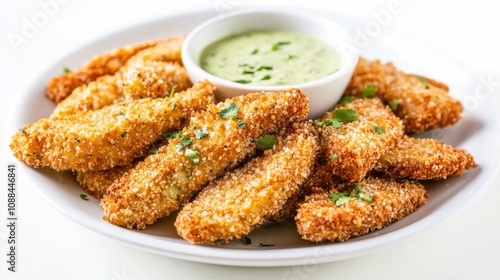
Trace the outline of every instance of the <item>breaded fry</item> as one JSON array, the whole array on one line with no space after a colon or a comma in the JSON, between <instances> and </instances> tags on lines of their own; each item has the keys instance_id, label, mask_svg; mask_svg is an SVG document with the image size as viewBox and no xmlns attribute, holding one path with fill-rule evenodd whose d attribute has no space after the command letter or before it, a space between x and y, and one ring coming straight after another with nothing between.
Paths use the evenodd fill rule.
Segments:
<instances>
[{"instance_id":1,"label":"breaded fry","mask_svg":"<svg viewBox=\"0 0 500 280\"><path fill-rule=\"evenodd\" d=\"M240 238L262 224L277 213L284 205L289 197L298 191L299 186L310 173L319 146L316 131L311 122L299 122L291 125L288 129L281 132L273 149L265 151L263 155L254 159L240 168L211 183L200 192L194 201L186 204L178 214L175 224L178 234L191 243L218 243Z\"/></svg>"},{"instance_id":2,"label":"breaded fry","mask_svg":"<svg viewBox=\"0 0 500 280\"><path fill-rule=\"evenodd\" d=\"M300 203L304 201L305 197L314 193L323 191L339 183L340 181L333 173L331 169L328 165L325 158L321 156L317 156L314 164L309 175L303 183L299 186L299 190L290 197L277 214L271 217L270 220L278 221L296 217L296 211Z\"/></svg>"},{"instance_id":3,"label":"breaded fry","mask_svg":"<svg viewBox=\"0 0 500 280\"><path fill-rule=\"evenodd\" d=\"M111 186L101 202L105 220L113 224L129 228L141 229L176 210L190 199L192 195L230 166L233 166L255 151L255 139L264 134L276 131L289 123L305 119L308 113L309 105L308 98L297 89L292 89L273 93L253 93L228 99L224 102L209 106L206 111L193 115L188 127L182 130L184 137L170 140L168 144L159 149L157 154L150 155Z\"/></svg>"},{"instance_id":4,"label":"breaded fry","mask_svg":"<svg viewBox=\"0 0 500 280\"><path fill-rule=\"evenodd\" d=\"M100 110L72 114L62 118L46 118L25 126L12 137L10 147L16 157L26 164L35 167L49 167L56 170L91 171L104 170L127 164L142 154L144 150L161 137L162 132L179 129L192 112L204 110L208 104L213 103L215 87L206 81L199 83L189 90L175 94L172 98L144 99L108 106Z\"/></svg>"},{"instance_id":5,"label":"breaded fry","mask_svg":"<svg viewBox=\"0 0 500 280\"><path fill-rule=\"evenodd\" d=\"M101 199L105 195L107 190L112 184L116 180L122 176L136 165L136 163L131 163L126 165L113 168L108 170L96 171L81 172L77 172L76 179L80 186L85 190L87 194L94 196L96 198Z\"/></svg>"},{"instance_id":6,"label":"breaded fry","mask_svg":"<svg viewBox=\"0 0 500 280\"><path fill-rule=\"evenodd\" d=\"M122 87L121 76L117 74L113 75L107 75L99 77L95 80L76 88L71 95L57 104L50 117L53 118L64 118L65 116L80 112L97 110L109 105L116 104L124 100Z\"/></svg>"},{"instance_id":7,"label":"breaded fry","mask_svg":"<svg viewBox=\"0 0 500 280\"><path fill-rule=\"evenodd\" d=\"M123 78L124 91L125 99L138 99L148 97L155 98L168 96L175 85L177 91L181 91L191 87L191 82L185 68L176 63L156 61L151 61L141 65L137 65L128 69L122 74Z\"/></svg>"},{"instance_id":8,"label":"breaded fry","mask_svg":"<svg viewBox=\"0 0 500 280\"><path fill-rule=\"evenodd\" d=\"M378 60L370 61L361 57L351 80L344 94L348 96L360 96L366 87L372 84L376 89L376 95L387 103L392 104L396 109L395 114L402 119L405 126L406 133L412 134L435 128L443 127L454 124L460 119L463 108L461 102L448 94L448 87L442 83L426 78L404 73L395 68L391 63L383 64Z\"/></svg>"},{"instance_id":9,"label":"breaded fry","mask_svg":"<svg viewBox=\"0 0 500 280\"><path fill-rule=\"evenodd\" d=\"M308 196L299 208L295 219L298 231L303 239L315 242L330 241L344 241L384 227L416 211L420 206L425 205L428 194L423 185L416 181L406 181L399 183L380 178L368 177L359 182L361 193L372 196L371 202L356 197L356 191L352 183L345 183L335 187L330 190ZM348 199L333 201L329 197L331 193L338 193L338 190L347 190L350 194Z\"/></svg>"},{"instance_id":10,"label":"breaded fry","mask_svg":"<svg viewBox=\"0 0 500 280\"><path fill-rule=\"evenodd\" d=\"M138 64L143 64L148 61L174 62L182 65L181 50L185 35L177 35L164 40L153 46L149 48L142 50L132 57L126 62L125 67L132 67Z\"/></svg>"},{"instance_id":11,"label":"breaded fry","mask_svg":"<svg viewBox=\"0 0 500 280\"><path fill-rule=\"evenodd\" d=\"M95 56L85 65L74 70L74 71L52 78L48 85L46 95L52 100L57 103L59 103L72 93L74 89L97 79L98 77L106 75L113 75L122 66L123 66L128 59L142 50L149 48L157 44L160 41L149 41L141 43L117 48L107 53Z\"/></svg>"},{"instance_id":12,"label":"breaded fry","mask_svg":"<svg viewBox=\"0 0 500 280\"><path fill-rule=\"evenodd\" d=\"M378 98L368 99L364 98L355 100L348 104L339 107L329 112L321 118L318 124L323 123L319 129L320 135L321 150L334 175L344 180L351 181L359 181L365 176L367 172L373 168L379 158L387 151L395 147L405 133L400 119L395 116ZM325 125L337 109L344 110L352 109L356 111L356 114L359 120L348 122L343 122L341 128L336 128L332 126Z\"/></svg>"},{"instance_id":13,"label":"breaded fry","mask_svg":"<svg viewBox=\"0 0 500 280\"><path fill-rule=\"evenodd\" d=\"M417 180L430 180L445 179L449 176L460 176L465 169L470 169L476 167L475 161L472 155L466 150L453 147L434 139L430 139L414 138L406 135L401 142L393 149L387 152L382 156L374 167L374 171L384 173L396 178L409 178Z\"/></svg>"}]
</instances>

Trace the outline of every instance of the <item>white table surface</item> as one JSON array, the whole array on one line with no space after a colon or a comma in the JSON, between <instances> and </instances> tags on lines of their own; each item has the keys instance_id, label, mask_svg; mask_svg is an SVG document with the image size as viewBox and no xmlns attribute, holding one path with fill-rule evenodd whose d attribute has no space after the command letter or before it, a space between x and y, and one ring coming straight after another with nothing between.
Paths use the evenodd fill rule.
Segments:
<instances>
[{"instance_id":1,"label":"white table surface","mask_svg":"<svg viewBox=\"0 0 500 280\"><path fill-rule=\"evenodd\" d=\"M302 269L301 273L287 274L293 267L259 268L247 268L205 264L168 258L130 247L82 227L56 211L37 195L28 179L20 172L18 176L18 264L16 273L7 272L7 229L4 224L7 206L5 184L0 192L0 216L2 220L0 231L0 279L251 279L425 279L448 280L475 279L500 279L498 268L500 262L500 173L495 174L492 183L474 204L434 230L414 240L362 257L331 263L312 265ZM38 1L17 1L8 0L0 2L0 93L1 118L0 125L1 179L4 183L7 163L15 161L8 148L11 117L14 113L11 106L22 85L54 60L94 38L147 19L165 16L196 7L240 9L245 6L270 5L271 1L219 0L191 1L162 1L144 0L140 1L96 0L88 1L66 0L58 4L59 10L49 17L47 24L39 28L33 36L16 48L7 38L8 33L20 33L24 22L43 10ZM395 28L424 37L466 65L476 76L492 79L495 98L500 92L500 58L499 51L500 5L498 1L428 1L401 1L402 12L393 17L385 32ZM329 6L322 9L364 17L370 20L373 12L385 9L390 1L328 1ZM323 7L320 1L286 1L290 6ZM285 277L293 274L295 278Z\"/></svg>"}]
</instances>

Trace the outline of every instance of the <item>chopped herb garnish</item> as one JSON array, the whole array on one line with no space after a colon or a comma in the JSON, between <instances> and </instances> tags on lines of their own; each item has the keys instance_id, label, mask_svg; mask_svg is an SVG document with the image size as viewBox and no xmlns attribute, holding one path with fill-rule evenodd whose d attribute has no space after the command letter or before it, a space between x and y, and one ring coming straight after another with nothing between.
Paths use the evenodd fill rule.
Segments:
<instances>
[{"instance_id":1,"label":"chopped herb garnish","mask_svg":"<svg viewBox=\"0 0 500 280\"><path fill-rule=\"evenodd\" d=\"M429 81L424 77L420 76L416 76L425 86L425 87L427 90L430 86Z\"/></svg>"},{"instance_id":2,"label":"chopped herb garnish","mask_svg":"<svg viewBox=\"0 0 500 280\"><path fill-rule=\"evenodd\" d=\"M173 138L182 137L184 136L182 132L183 131L166 131L162 133L162 136L167 139Z\"/></svg>"},{"instance_id":3,"label":"chopped herb garnish","mask_svg":"<svg viewBox=\"0 0 500 280\"><path fill-rule=\"evenodd\" d=\"M336 153L335 152L332 156L330 161L333 162L337 160L338 158L338 154Z\"/></svg>"},{"instance_id":4,"label":"chopped herb garnish","mask_svg":"<svg viewBox=\"0 0 500 280\"><path fill-rule=\"evenodd\" d=\"M233 82L244 84L252 83L251 82L251 80L233 80Z\"/></svg>"},{"instance_id":5,"label":"chopped herb garnish","mask_svg":"<svg viewBox=\"0 0 500 280\"><path fill-rule=\"evenodd\" d=\"M371 85L367 85L364 89L362 94L361 97L364 98L374 98L376 95L376 90L375 86Z\"/></svg>"},{"instance_id":6,"label":"chopped herb garnish","mask_svg":"<svg viewBox=\"0 0 500 280\"><path fill-rule=\"evenodd\" d=\"M377 134L385 134L386 132L387 131L382 128L376 125L372 125L372 127Z\"/></svg>"},{"instance_id":7,"label":"chopped herb garnish","mask_svg":"<svg viewBox=\"0 0 500 280\"><path fill-rule=\"evenodd\" d=\"M289 54L288 57L288 59L292 59L297 57L294 55Z\"/></svg>"},{"instance_id":8,"label":"chopped herb garnish","mask_svg":"<svg viewBox=\"0 0 500 280\"><path fill-rule=\"evenodd\" d=\"M175 92L175 90L177 86L175 85L174 85L171 90L168 100L171 100L172 99ZM173 105L175 106L175 104ZM175 107L173 108L175 109Z\"/></svg>"},{"instance_id":9,"label":"chopped herb garnish","mask_svg":"<svg viewBox=\"0 0 500 280\"><path fill-rule=\"evenodd\" d=\"M365 201L369 203L372 202L372 195L369 194L365 194L362 192L362 188L360 184L358 183L354 183L354 185L356 193L356 198L365 200Z\"/></svg>"},{"instance_id":10,"label":"chopped herb garnish","mask_svg":"<svg viewBox=\"0 0 500 280\"><path fill-rule=\"evenodd\" d=\"M272 45L272 50L275 51L279 50L279 47L283 45L287 45L291 43L290 42L282 41L283 42L278 42Z\"/></svg>"},{"instance_id":11,"label":"chopped herb garnish","mask_svg":"<svg viewBox=\"0 0 500 280\"><path fill-rule=\"evenodd\" d=\"M262 78L260 79L263 80L267 80L271 79L271 76L270 75L266 75Z\"/></svg>"},{"instance_id":12,"label":"chopped herb garnish","mask_svg":"<svg viewBox=\"0 0 500 280\"><path fill-rule=\"evenodd\" d=\"M80 143L80 139L77 137L75 137L74 140L78 143Z\"/></svg>"},{"instance_id":13,"label":"chopped herb garnish","mask_svg":"<svg viewBox=\"0 0 500 280\"><path fill-rule=\"evenodd\" d=\"M222 109L219 113L220 117L223 119L229 119L227 118L237 119L237 116L239 108L238 104L234 102L232 102L226 107Z\"/></svg>"},{"instance_id":14,"label":"chopped herb garnish","mask_svg":"<svg viewBox=\"0 0 500 280\"><path fill-rule=\"evenodd\" d=\"M271 247L276 246L274 244L264 243L259 243L259 247Z\"/></svg>"},{"instance_id":15,"label":"chopped herb garnish","mask_svg":"<svg viewBox=\"0 0 500 280\"><path fill-rule=\"evenodd\" d=\"M397 111L398 107L399 107L400 101L399 99L392 99L389 104L389 106L393 112Z\"/></svg>"},{"instance_id":16,"label":"chopped herb garnish","mask_svg":"<svg viewBox=\"0 0 500 280\"><path fill-rule=\"evenodd\" d=\"M273 67L271 66L261 66L257 69L256 70L256 71L267 70L273 70Z\"/></svg>"},{"instance_id":17,"label":"chopped herb garnish","mask_svg":"<svg viewBox=\"0 0 500 280\"><path fill-rule=\"evenodd\" d=\"M28 134L27 133L24 129L19 129L20 132L24 134Z\"/></svg>"},{"instance_id":18,"label":"chopped herb garnish","mask_svg":"<svg viewBox=\"0 0 500 280\"><path fill-rule=\"evenodd\" d=\"M347 203L347 202L356 200L357 199L361 199L369 203L372 202L372 195L363 193L361 185L358 183L354 183L355 193L355 197L351 197L349 191L345 190L341 192L335 193L330 193L329 195L329 199L334 202L336 202L336 206L340 206Z\"/></svg>"},{"instance_id":19,"label":"chopped herb garnish","mask_svg":"<svg viewBox=\"0 0 500 280\"><path fill-rule=\"evenodd\" d=\"M80 197L82 200L89 201L89 200L86 194L80 194Z\"/></svg>"},{"instance_id":20,"label":"chopped herb garnish","mask_svg":"<svg viewBox=\"0 0 500 280\"><path fill-rule=\"evenodd\" d=\"M199 152L192 148L187 148L185 152L185 156L191 160L194 162L192 163L199 164L200 162L200 157Z\"/></svg>"},{"instance_id":21,"label":"chopped herb garnish","mask_svg":"<svg viewBox=\"0 0 500 280\"><path fill-rule=\"evenodd\" d=\"M156 154L158 152L159 148L157 147L152 147L147 151L151 154Z\"/></svg>"},{"instance_id":22,"label":"chopped herb garnish","mask_svg":"<svg viewBox=\"0 0 500 280\"><path fill-rule=\"evenodd\" d=\"M259 149L272 149L276 142L276 136L272 134L268 134L260 137L256 140L256 144Z\"/></svg>"},{"instance_id":23,"label":"chopped herb garnish","mask_svg":"<svg viewBox=\"0 0 500 280\"><path fill-rule=\"evenodd\" d=\"M248 74L254 74L255 72L254 71L244 70L243 70L242 74L245 74L243 75Z\"/></svg>"},{"instance_id":24,"label":"chopped herb garnish","mask_svg":"<svg viewBox=\"0 0 500 280\"><path fill-rule=\"evenodd\" d=\"M345 121L354 121L358 120L357 113L356 115L356 110L355 110L351 108L347 109L336 109L333 114L332 117L334 119L342 122Z\"/></svg>"},{"instance_id":25,"label":"chopped herb garnish","mask_svg":"<svg viewBox=\"0 0 500 280\"><path fill-rule=\"evenodd\" d=\"M184 148L188 146L192 143L192 139L191 139L187 137L183 137L179 143L175 146L175 150L178 152L182 150Z\"/></svg>"},{"instance_id":26,"label":"chopped herb garnish","mask_svg":"<svg viewBox=\"0 0 500 280\"><path fill-rule=\"evenodd\" d=\"M126 136L128 132L126 131L122 133L121 136L122 138L126 137Z\"/></svg>"},{"instance_id":27,"label":"chopped herb garnish","mask_svg":"<svg viewBox=\"0 0 500 280\"><path fill-rule=\"evenodd\" d=\"M354 96L343 96L340 101L340 102L342 105L346 105L346 104L350 103L356 99Z\"/></svg>"},{"instance_id":28,"label":"chopped herb garnish","mask_svg":"<svg viewBox=\"0 0 500 280\"><path fill-rule=\"evenodd\" d=\"M71 71L72 70L68 67L63 67L63 72L66 73L70 73Z\"/></svg>"},{"instance_id":29,"label":"chopped herb garnish","mask_svg":"<svg viewBox=\"0 0 500 280\"><path fill-rule=\"evenodd\" d=\"M249 237L245 236L244 237L242 240L242 241L244 245L248 245L252 244L251 239Z\"/></svg>"},{"instance_id":30,"label":"chopped herb garnish","mask_svg":"<svg viewBox=\"0 0 500 280\"><path fill-rule=\"evenodd\" d=\"M247 125L245 121L239 121L238 124L239 127L243 128L247 127Z\"/></svg>"},{"instance_id":31,"label":"chopped herb garnish","mask_svg":"<svg viewBox=\"0 0 500 280\"><path fill-rule=\"evenodd\" d=\"M259 50L258 49L254 49L251 53L252 55L257 54Z\"/></svg>"},{"instance_id":32,"label":"chopped herb garnish","mask_svg":"<svg viewBox=\"0 0 500 280\"><path fill-rule=\"evenodd\" d=\"M194 132L197 140L201 139L210 135L208 134L207 130L207 126L203 126L203 128L201 129L195 129Z\"/></svg>"}]
</instances>

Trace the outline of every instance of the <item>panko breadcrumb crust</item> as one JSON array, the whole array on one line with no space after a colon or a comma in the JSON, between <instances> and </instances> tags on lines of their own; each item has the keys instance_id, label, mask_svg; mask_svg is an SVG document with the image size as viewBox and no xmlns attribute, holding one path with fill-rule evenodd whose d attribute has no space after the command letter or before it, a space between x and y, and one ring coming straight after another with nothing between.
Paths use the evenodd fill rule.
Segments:
<instances>
[{"instance_id":1,"label":"panko breadcrumb crust","mask_svg":"<svg viewBox=\"0 0 500 280\"><path fill-rule=\"evenodd\" d=\"M274 132L291 123L306 119L309 109L309 101L306 96L297 89L290 89L277 92L269 92L253 93L228 99L215 105L208 106L206 111L193 115L188 127L182 130L184 137L170 140L169 144L159 149L157 154L150 155L118 180L114 182L101 202L104 218L111 223L122 227L142 229L148 225L178 209L206 184L214 179L230 166L234 166L255 151L255 140L263 134ZM225 118L221 117L221 111L227 108L235 103L239 108L236 116ZM199 164L195 163L184 154L188 148L195 151L199 154ZM205 129L209 135L201 139L196 139L195 129ZM176 146L182 142L184 138L188 138L192 140L188 147L176 150ZM245 122L245 126L241 126L241 121Z\"/></svg>"},{"instance_id":2,"label":"panko breadcrumb crust","mask_svg":"<svg viewBox=\"0 0 500 280\"><path fill-rule=\"evenodd\" d=\"M209 244L227 242L233 239L239 239L278 213L290 197L298 191L299 186L309 175L319 147L316 132L311 122L299 122L293 124L285 131L278 133L276 145L272 149L264 151L263 155L255 158L250 162L230 173L210 183L199 193L194 201L185 205L179 213L175 222L175 226L179 235L191 243L204 243Z\"/></svg>"},{"instance_id":3,"label":"panko breadcrumb crust","mask_svg":"<svg viewBox=\"0 0 500 280\"><path fill-rule=\"evenodd\" d=\"M412 134L428 130L434 128L440 128L454 124L460 119L463 108L461 102L448 94L448 87L442 83L423 77L405 73L399 70L391 63L382 64L379 60L369 60L361 57L344 94L346 96L354 96L358 97L362 95L365 88L370 85L376 87L376 96L389 104L392 102L398 103L395 113L403 121L406 133Z\"/></svg>"},{"instance_id":4,"label":"panko breadcrumb crust","mask_svg":"<svg viewBox=\"0 0 500 280\"><path fill-rule=\"evenodd\" d=\"M382 174L396 178L408 178L418 180L434 180L445 179L451 175L461 176L464 170L476 167L475 161L472 155L466 150L454 147L434 139L413 138L405 135L402 141L393 149L384 154L375 165L374 170Z\"/></svg>"},{"instance_id":5,"label":"panko breadcrumb crust","mask_svg":"<svg viewBox=\"0 0 500 280\"><path fill-rule=\"evenodd\" d=\"M371 203L361 199L353 200L339 206L328 197L330 193L342 190L348 190L353 198L355 193L353 183L343 183L321 193L316 193L308 196L298 209L295 219L298 231L303 239L315 242L330 241L344 241L384 227L414 212L421 206L426 204L428 194L423 185L416 181L409 181L397 182L375 177L368 177L359 182L363 193L372 195Z\"/></svg>"},{"instance_id":6,"label":"panko breadcrumb crust","mask_svg":"<svg viewBox=\"0 0 500 280\"><path fill-rule=\"evenodd\" d=\"M404 130L401 120L394 115L378 98L364 98L355 100L345 105L337 107L339 109L353 109L355 110L359 120L350 122L343 122L340 128L329 126L319 128L320 136L321 149L326 162L330 167L334 175L344 180L351 181L358 181L365 177L367 172L373 168L379 158L387 151L395 147L404 134ZM319 119L319 121L325 121L331 117L335 109ZM377 131L376 127L385 131L383 132Z\"/></svg>"},{"instance_id":7,"label":"panko breadcrumb crust","mask_svg":"<svg viewBox=\"0 0 500 280\"><path fill-rule=\"evenodd\" d=\"M46 118L25 126L11 138L10 147L15 157L28 165L35 167L49 167L55 170L90 171L104 170L128 164L134 159L142 155L145 149L160 138L164 131L178 130L185 121L193 112L203 110L210 104L214 103L214 95L215 87L207 81L199 83L191 89L175 94L172 98L142 99L104 107L100 110L76 113L62 118Z\"/></svg>"}]
</instances>

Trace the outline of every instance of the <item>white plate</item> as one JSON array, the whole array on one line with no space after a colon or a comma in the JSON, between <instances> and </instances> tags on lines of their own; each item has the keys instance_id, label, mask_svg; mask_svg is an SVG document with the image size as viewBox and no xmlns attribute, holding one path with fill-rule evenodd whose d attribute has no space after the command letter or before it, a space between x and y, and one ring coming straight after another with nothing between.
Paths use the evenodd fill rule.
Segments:
<instances>
[{"instance_id":1,"label":"white plate","mask_svg":"<svg viewBox=\"0 0 500 280\"><path fill-rule=\"evenodd\" d=\"M36 170L22 165L22 170L45 200L58 210L85 227L132 246L171 257L208 263L243 266L275 266L330 262L357 257L408 241L430 231L470 205L486 189L498 168L495 160L499 153L498 144L500 125L494 114L498 110L484 86L479 92L475 90L483 85L461 64L427 42L402 32L385 30L383 35L371 41L367 47L361 49L361 53L370 58L380 58L385 61L392 61L401 69L435 78L448 84L452 95L463 101L466 109L463 119L455 126L426 133L426 135L469 150L475 157L479 165L476 169L465 172L463 176L426 184L429 194L428 203L413 214L383 229L343 243L314 244L300 239L292 222L266 224L249 235L252 245L245 245L239 240L220 246L208 246L190 245L178 236L173 226L174 214L141 231L130 230L110 225L102 220L99 201L91 197L89 201L82 200L79 195L83 193L72 176L66 173L57 173L50 170ZM82 64L94 54L104 52L116 46L149 39L169 37L178 34L184 34L203 21L217 14L212 10L199 10L156 20L121 30L83 46L56 62L31 81L24 89L18 101L13 126L16 130L26 124L49 115L55 105L45 97L45 86L52 77L59 74L64 66L75 67ZM364 28L365 21L345 15L328 15L354 33L354 27ZM271 247L261 247L258 243L275 244Z\"/></svg>"}]
</instances>

